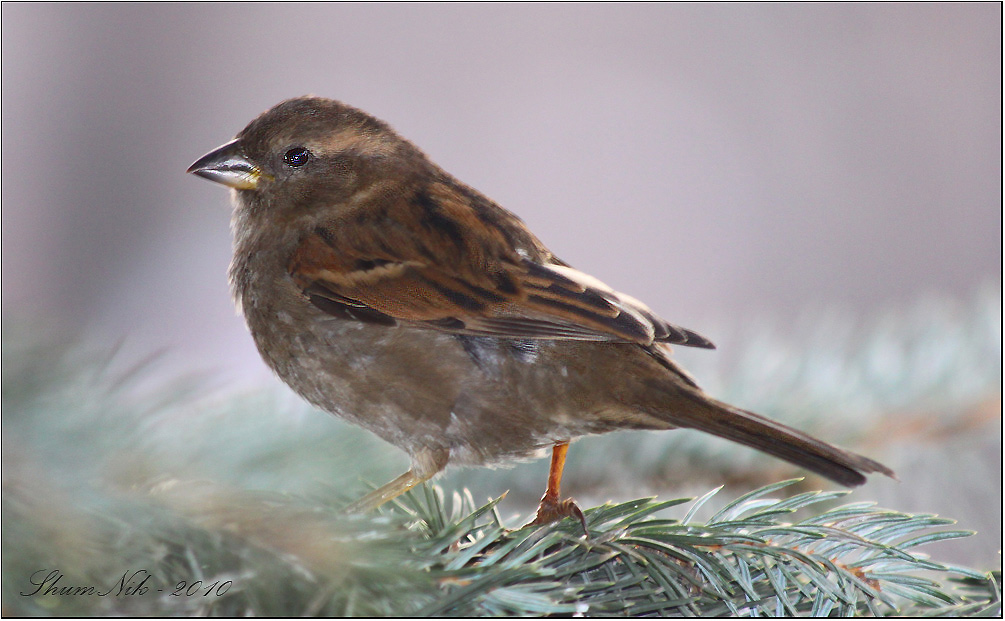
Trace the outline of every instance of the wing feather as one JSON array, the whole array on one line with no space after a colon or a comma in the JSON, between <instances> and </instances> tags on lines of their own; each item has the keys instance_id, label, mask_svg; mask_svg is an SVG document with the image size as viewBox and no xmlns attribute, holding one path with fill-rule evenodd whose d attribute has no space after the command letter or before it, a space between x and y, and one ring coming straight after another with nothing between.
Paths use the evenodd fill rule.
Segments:
<instances>
[{"instance_id":1,"label":"wing feather","mask_svg":"<svg viewBox=\"0 0 1005 621\"><path fill-rule=\"evenodd\" d=\"M483 204L467 195L459 197L447 183L419 190L410 200L393 209L398 219L387 226L376 226L370 213L365 220L346 217L317 229L303 239L288 263L290 276L314 306L333 316L388 325L403 324L455 333L506 338L600 341L648 344L661 342L709 348L714 346L702 336L662 320L644 304L553 258L543 246L511 215L491 203ZM427 236L406 234L432 225L440 233ZM424 246L422 239L427 238L436 246Z\"/></svg>"}]
</instances>

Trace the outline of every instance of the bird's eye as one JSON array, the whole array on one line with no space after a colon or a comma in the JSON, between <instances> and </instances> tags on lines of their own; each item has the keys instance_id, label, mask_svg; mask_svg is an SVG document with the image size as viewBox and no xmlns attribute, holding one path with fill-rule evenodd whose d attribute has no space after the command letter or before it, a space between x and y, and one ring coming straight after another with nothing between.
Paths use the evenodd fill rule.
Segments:
<instances>
[{"instance_id":1,"label":"bird's eye","mask_svg":"<svg viewBox=\"0 0 1005 621\"><path fill-rule=\"evenodd\" d=\"M293 168L301 167L307 163L311 154L306 148L301 147L297 147L287 151L284 156L284 160L286 164Z\"/></svg>"}]
</instances>

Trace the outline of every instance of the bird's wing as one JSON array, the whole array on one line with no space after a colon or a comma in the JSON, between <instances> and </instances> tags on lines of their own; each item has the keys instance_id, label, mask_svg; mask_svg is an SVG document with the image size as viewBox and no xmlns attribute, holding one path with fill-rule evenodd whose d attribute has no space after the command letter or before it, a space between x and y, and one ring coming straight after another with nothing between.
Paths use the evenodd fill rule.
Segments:
<instances>
[{"instance_id":1,"label":"bird's wing","mask_svg":"<svg viewBox=\"0 0 1005 621\"><path fill-rule=\"evenodd\" d=\"M431 186L410 195L401 203L385 211L373 209L343 215L338 220L318 228L303 239L288 264L289 274L312 303L323 311L341 317L390 325L401 323L460 334L506 338L554 339L640 343L662 342L709 348L714 346L702 336L664 321L639 301L613 290L599 281L556 260L511 215L479 196L464 195L447 185Z\"/></svg>"}]
</instances>

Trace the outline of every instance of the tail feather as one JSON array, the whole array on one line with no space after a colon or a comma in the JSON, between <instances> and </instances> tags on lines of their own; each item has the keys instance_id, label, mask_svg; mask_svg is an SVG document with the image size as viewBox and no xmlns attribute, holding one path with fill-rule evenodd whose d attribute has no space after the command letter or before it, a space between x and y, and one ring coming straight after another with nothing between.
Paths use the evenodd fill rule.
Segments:
<instances>
[{"instance_id":1,"label":"tail feather","mask_svg":"<svg viewBox=\"0 0 1005 621\"><path fill-rule=\"evenodd\" d=\"M676 426L700 430L759 450L809 470L845 486L858 486L866 481L865 473L880 473L895 479L893 471L882 464L866 457L833 446L792 428L757 414L712 399L697 390L682 391L691 407L674 408L671 422Z\"/></svg>"}]
</instances>

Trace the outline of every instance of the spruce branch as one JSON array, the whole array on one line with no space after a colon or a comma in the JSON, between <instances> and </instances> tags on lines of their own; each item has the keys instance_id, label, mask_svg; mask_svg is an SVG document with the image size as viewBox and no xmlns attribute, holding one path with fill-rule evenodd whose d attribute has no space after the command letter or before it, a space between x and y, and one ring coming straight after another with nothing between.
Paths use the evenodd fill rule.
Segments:
<instances>
[{"instance_id":1,"label":"spruce branch","mask_svg":"<svg viewBox=\"0 0 1005 621\"><path fill-rule=\"evenodd\" d=\"M531 527L504 531L497 519L485 519L495 502L474 510L469 498L455 496L451 514L461 505L469 515L461 522L474 525L464 531L439 527L448 515L439 489L427 487L406 496L393 508L396 513L418 520L418 529L431 535L418 545L422 555L441 554L443 558L430 569L439 577L439 596L414 613L419 616L565 614L592 615L742 615L795 616L839 614L843 616L991 611L1000 597L990 590L982 596L960 587L988 584L995 578L975 571L939 564L907 550L934 541L968 536L967 530L933 530L953 523L930 515L911 515L880 509L867 502L846 505L790 522L794 513L846 494L842 492L810 492L779 500L762 498L793 484L794 480L767 486L726 504L705 524L654 516L688 501L644 499L586 510L591 538L582 537L571 520L542 528Z\"/></svg>"},{"instance_id":2,"label":"spruce branch","mask_svg":"<svg viewBox=\"0 0 1005 621\"><path fill-rule=\"evenodd\" d=\"M152 364L139 364L124 372L112 372L114 356L78 346L43 345L3 335L3 613L34 616L299 615L338 616L493 615L626 615L1001 616L1001 571L983 572L938 561L919 552L970 534L937 515L886 510L866 501L843 504L846 492L816 491L791 479L743 493L715 488L694 500L645 498L587 508L589 539L571 519L543 527L514 528L528 518L504 519L499 510L513 511L512 499L478 503L457 485L421 486L370 516L345 516L340 508L360 494L358 476L381 482L404 467L404 460L360 431L267 392L225 398L206 396L196 380L150 382ZM116 589L137 586L139 571L151 575L161 590L133 596L118 595ZM30 593L54 569L62 575L52 594ZM64 589L90 585L111 595L58 594ZM1000 350L987 366L1000 374Z\"/></svg>"}]
</instances>

